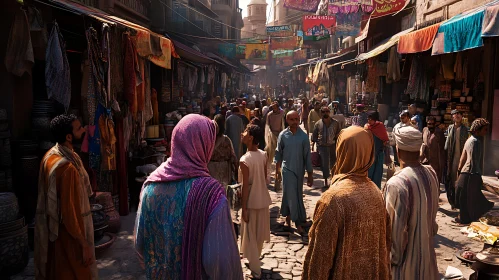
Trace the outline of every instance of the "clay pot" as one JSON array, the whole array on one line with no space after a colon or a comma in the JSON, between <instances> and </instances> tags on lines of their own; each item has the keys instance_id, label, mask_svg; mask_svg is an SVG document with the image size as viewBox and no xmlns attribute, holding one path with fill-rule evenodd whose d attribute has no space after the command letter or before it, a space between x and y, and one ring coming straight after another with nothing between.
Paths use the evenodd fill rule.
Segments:
<instances>
[{"instance_id":1,"label":"clay pot","mask_svg":"<svg viewBox=\"0 0 499 280\"><path fill-rule=\"evenodd\" d=\"M120 216L118 212L115 208L113 201L112 196L110 192L98 192L96 195L96 202L102 205L104 211L109 218L108 223L109 226L106 231L115 233L119 231L121 225Z\"/></svg>"},{"instance_id":2,"label":"clay pot","mask_svg":"<svg viewBox=\"0 0 499 280\"><path fill-rule=\"evenodd\" d=\"M23 227L17 230L4 234L0 235L0 275L5 276L10 276L20 272L27 266L29 259L28 234L27 230L27 226L23 226Z\"/></svg>"}]
</instances>

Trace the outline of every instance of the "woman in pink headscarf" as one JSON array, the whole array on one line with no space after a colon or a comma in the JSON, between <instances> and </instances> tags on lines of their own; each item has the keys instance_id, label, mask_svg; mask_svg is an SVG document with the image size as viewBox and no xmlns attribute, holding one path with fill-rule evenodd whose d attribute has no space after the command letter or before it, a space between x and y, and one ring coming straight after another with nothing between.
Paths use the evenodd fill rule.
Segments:
<instances>
[{"instance_id":1,"label":"woman in pink headscarf","mask_svg":"<svg viewBox=\"0 0 499 280\"><path fill-rule=\"evenodd\" d=\"M216 128L214 123L207 118L199 115L192 114L183 118L174 129L172 136L171 157L149 176L142 189L135 227L135 248L140 258L145 264L147 279L243 279L236 239L228 205L223 186L209 175L208 165L213 151L216 137Z\"/></svg>"}]
</instances>

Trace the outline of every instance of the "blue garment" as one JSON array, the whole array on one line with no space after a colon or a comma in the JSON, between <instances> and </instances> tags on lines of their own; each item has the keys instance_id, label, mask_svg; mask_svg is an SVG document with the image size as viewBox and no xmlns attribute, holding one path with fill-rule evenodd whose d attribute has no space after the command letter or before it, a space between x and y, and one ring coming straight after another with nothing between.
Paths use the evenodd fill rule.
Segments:
<instances>
[{"instance_id":1,"label":"blue garment","mask_svg":"<svg viewBox=\"0 0 499 280\"><path fill-rule=\"evenodd\" d=\"M146 279L181 279L182 253L182 242L184 227L184 214L188 195L193 183L197 178L172 182L158 183L150 183L143 188L141 195L141 202L138 209L135 226L135 249L146 265ZM209 217L203 243L203 279L243 279L242 270L239 260L239 254L227 201L223 199ZM231 238L235 242L228 242Z\"/></svg>"},{"instance_id":2,"label":"blue garment","mask_svg":"<svg viewBox=\"0 0 499 280\"><path fill-rule=\"evenodd\" d=\"M438 32L440 33L444 33L444 52L447 53L457 52L483 46L482 31L482 24L484 16L484 10L480 10L471 14L458 15L454 17L440 26Z\"/></svg>"},{"instance_id":3,"label":"blue garment","mask_svg":"<svg viewBox=\"0 0 499 280\"><path fill-rule=\"evenodd\" d=\"M288 127L280 133L277 142L275 157L275 162L282 162L282 174L283 194L281 208L281 215L285 216L289 216L296 225L300 225L306 222L306 213L303 201L303 189L304 175L305 171L309 172L313 172L310 149L310 142L306 133L299 128L294 135Z\"/></svg>"},{"instance_id":4,"label":"blue garment","mask_svg":"<svg viewBox=\"0 0 499 280\"><path fill-rule=\"evenodd\" d=\"M373 134L374 142L375 156L375 160L373 164L370 168L368 172L368 176L381 190L381 185L383 174L383 167L385 155L384 152L384 146L383 141L374 135Z\"/></svg>"},{"instance_id":5,"label":"blue garment","mask_svg":"<svg viewBox=\"0 0 499 280\"><path fill-rule=\"evenodd\" d=\"M423 122L420 115L418 114L420 113L418 113L413 116L413 117L416 121L418 128L418 129L421 133L423 129Z\"/></svg>"}]
</instances>

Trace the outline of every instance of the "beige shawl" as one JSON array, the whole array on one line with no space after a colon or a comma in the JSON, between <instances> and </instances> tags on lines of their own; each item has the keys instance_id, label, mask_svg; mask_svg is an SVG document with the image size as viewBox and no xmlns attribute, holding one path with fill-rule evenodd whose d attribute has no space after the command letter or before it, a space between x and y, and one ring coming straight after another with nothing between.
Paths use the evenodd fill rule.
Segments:
<instances>
[{"instance_id":1,"label":"beige shawl","mask_svg":"<svg viewBox=\"0 0 499 280\"><path fill-rule=\"evenodd\" d=\"M79 156L73 151L57 143L52 149L48 151L42 160L40 167L38 186L38 195L35 225L35 265L36 279L46 279L46 269L49 241L54 242L58 237L59 229L59 225L62 221L59 206L56 182L57 182L56 173L57 168L69 162L77 168L80 175L80 184L82 189L86 196L81 198L87 203L82 203L82 214L91 211L88 199L93 193L91 187L88 175ZM84 225L86 229L86 239L93 245L93 234L94 236L91 214L89 219L84 219ZM57 155L61 156L60 160L54 164L50 170L47 170L48 159L53 155ZM94 278L98 277L95 272Z\"/></svg>"}]
</instances>

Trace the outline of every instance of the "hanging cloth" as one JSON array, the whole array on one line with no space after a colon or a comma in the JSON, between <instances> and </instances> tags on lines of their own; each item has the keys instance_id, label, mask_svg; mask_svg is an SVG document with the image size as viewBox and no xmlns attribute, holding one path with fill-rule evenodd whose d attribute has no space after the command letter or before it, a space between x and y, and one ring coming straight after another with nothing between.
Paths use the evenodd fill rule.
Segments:
<instances>
[{"instance_id":1,"label":"hanging cloth","mask_svg":"<svg viewBox=\"0 0 499 280\"><path fill-rule=\"evenodd\" d=\"M53 27L49 38L46 55L45 76L45 83L47 90L48 97L55 100L63 105L67 113L70 105L71 95L71 84L70 69L66 54L65 43L62 35L59 30L58 24L54 21Z\"/></svg>"},{"instance_id":2,"label":"hanging cloth","mask_svg":"<svg viewBox=\"0 0 499 280\"><path fill-rule=\"evenodd\" d=\"M30 28L25 10L21 9L16 13L10 32L5 58L5 64L7 71L17 76L21 77L26 71L30 76L34 62L34 57L32 43L31 41Z\"/></svg>"},{"instance_id":3,"label":"hanging cloth","mask_svg":"<svg viewBox=\"0 0 499 280\"><path fill-rule=\"evenodd\" d=\"M386 82L388 83L397 82L399 81L401 77L400 66L399 58L396 47L395 46L390 49L389 58L387 64L387 73Z\"/></svg>"},{"instance_id":4,"label":"hanging cloth","mask_svg":"<svg viewBox=\"0 0 499 280\"><path fill-rule=\"evenodd\" d=\"M124 95L125 99L128 103L128 105L133 116L136 116L137 112L136 85L136 71L135 67L136 63L135 58L136 58L136 54L134 46L129 34L124 34L125 39L125 46L124 69Z\"/></svg>"}]
</instances>

